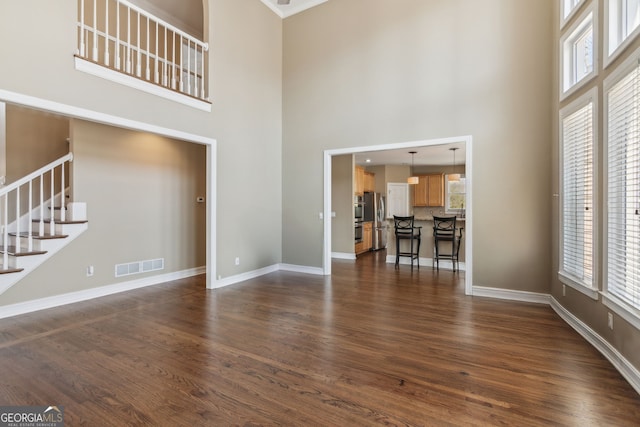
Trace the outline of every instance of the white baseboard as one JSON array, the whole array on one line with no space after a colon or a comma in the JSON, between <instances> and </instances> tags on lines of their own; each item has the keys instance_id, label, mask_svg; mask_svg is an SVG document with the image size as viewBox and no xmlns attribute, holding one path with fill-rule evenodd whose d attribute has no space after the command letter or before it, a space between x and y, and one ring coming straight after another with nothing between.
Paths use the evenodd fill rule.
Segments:
<instances>
[{"instance_id":1,"label":"white baseboard","mask_svg":"<svg viewBox=\"0 0 640 427\"><path fill-rule=\"evenodd\" d=\"M150 286L157 285L171 281L204 274L206 270L205 266L196 268L158 275L131 281L123 282L95 288L23 302L0 307L0 319L65 305L132 290Z\"/></svg>"},{"instance_id":2,"label":"white baseboard","mask_svg":"<svg viewBox=\"0 0 640 427\"><path fill-rule=\"evenodd\" d=\"M545 294L525 291L521 291L487 287L473 286L472 289L472 295L475 296L517 301L550 305L550 294Z\"/></svg>"},{"instance_id":3,"label":"white baseboard","mask_svg":"<svg viewBox=\"0 0 640 427\"><path fill-rule=\"evenodd\" d=\"M452 261L448 260L441 260L439 268L445 270L453 270L453 265ZM421 267L432 267L433 263L432 258L424 258L420 257L419 262ZM400 257L399 264L404 265L410 265L410 259L407 257ZM386 263L395 264L395 255L387 255L386 259ZM463 262L459 262L459 271L466 271L466 264Z\"/></svg>"},{"instance_id":4,"label":"white baseboard","mask_svg":"<svg viewBox=\"0 0 640 427\"><path fill-rule=\"evenodd\" d=\"M637 392L640 394L640 373L622 354L603 338L587 325L567 310L554 298L550 296L550 305L559 316L589 342L593 346L605 356Z\"/></svg>"},{"instance_id":5,"label":"white baseboard","mask_svg":"<svg viewBox=\"0 0 640 427\"><path fill-rule=\"evenodd\" d=\"M264 267L259 269L220 279L212 281L212 285L209 289L214 289L223 287L262 276L279 270L279 264L275 264L270 266Z\"/></svg>"},{"instance_id":6,"label":"white baseboard","mask_svg":"<svg viewBox=\"0 0 640 427\"><path fill-rule=\"evenodd\" d=\"M331 252L331 257L334 259L353 260L356 260L356 255L353 253Z\"/></svg>"},{"instance_id":7,"label":"white baseboard","mask_svg":"<svg viewBox=\"0 0 640 427\"><path fill-rule=\"evenodd\" d=\"M303 266L290 264L282 264L282 263L278 265L280 270L293 272L304 273L314 275L324 275L324 271L322 268L318 267Z\"/></svg>"}]
</instances>

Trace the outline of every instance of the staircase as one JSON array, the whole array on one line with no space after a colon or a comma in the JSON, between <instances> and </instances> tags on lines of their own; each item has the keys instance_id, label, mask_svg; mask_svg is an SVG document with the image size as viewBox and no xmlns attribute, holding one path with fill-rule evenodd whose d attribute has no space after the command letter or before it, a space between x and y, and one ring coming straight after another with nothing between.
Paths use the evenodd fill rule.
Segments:
<instances>
[{"instance_id":1,"label":"staircase","mask_svg":"<svg viewBox=\"0 0 640 427\"><path fill-rule=\"evenodd\" d=\"M67 201L68 188L64 182L73 158L71 153L0 189L0 294L7 290L81 234L87 230L86 204Z\"/></svg>"}]
</instances>

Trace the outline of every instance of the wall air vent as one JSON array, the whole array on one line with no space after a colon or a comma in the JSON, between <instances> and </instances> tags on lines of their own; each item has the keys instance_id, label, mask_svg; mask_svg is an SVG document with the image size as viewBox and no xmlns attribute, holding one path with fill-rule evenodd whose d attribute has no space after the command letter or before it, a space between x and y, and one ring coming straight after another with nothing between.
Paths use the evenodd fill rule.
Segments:
<instances>
[{"instance_id":1,"label":"wall air vent","mask_svg":"<svg viewBox=\"0 0 640 427\"><path fill-rule=\"evenodd\" d=\"M158 259L139 261L129 263L119 264L115 265L115 277L119 277L143 273L160 270L164 270L164 258L160 258Z\"/></svg>"}]
</instances>

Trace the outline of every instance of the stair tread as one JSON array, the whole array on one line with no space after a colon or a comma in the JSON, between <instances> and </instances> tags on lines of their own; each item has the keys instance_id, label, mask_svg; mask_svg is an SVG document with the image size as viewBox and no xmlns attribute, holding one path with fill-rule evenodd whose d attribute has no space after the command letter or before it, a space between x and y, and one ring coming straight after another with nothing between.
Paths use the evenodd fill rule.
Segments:
<instances>
[{"instance_id":1,"label":"stair tread","mask_svg":"<svg viewBox=\"0 0 640 427\"><path fill-rule=\"evenodd\" d=\"M46 233L43 235L41 235L36 232L32 233L32 235L34 239L44 240L53 239L59 239L66 238L69 236L67 235L51 235ZM27 238L28 236L28 232L21 232L19 236L19 237L23 238ZM17 236L17 234L15 233L9 233L10 236Z\"/></svg>"},{"instance_id":2,"label":"stair tread","mask_svg":"<svg viewBox=\"0 0 640 427\"><path fill-rule=\"evenodd\" d=\"M2 274L17 273L21 272L25 269L19 268L7 268L9 269L0 268L0 275Z\"/></svg>"},{"instance_id":3,"label":"stair tread","mask_svg":"<svg viewBox=\"0 0 640 427\"><path fill-rule=\"evenodd\" d=\"M83 224L88 222L88 220L67 220L63 221L55 219L54 218L54 223L57 224L63 225L74 224ZM45 224L46 224L50 223L51 219L46 219L44 220ZM37 223L41 222L40 221L39 219L33 219L32 222Z\"/></svg>"},{"instance_id":4,"label":"stair tread","mask_svg":"<svg viewBox=\"0 0 640 427\"><path fill-rule=\"evenodd\" d=\"M25 256L40 255L45 254L48 252L46 251L28 251L27 249L23 248L16 248L16 246L9 246L8 245L7 250L8 255L16 256L17 257ZM5 253L4 248L0 246L0 253Z\"/></svg>"}]
</instances>

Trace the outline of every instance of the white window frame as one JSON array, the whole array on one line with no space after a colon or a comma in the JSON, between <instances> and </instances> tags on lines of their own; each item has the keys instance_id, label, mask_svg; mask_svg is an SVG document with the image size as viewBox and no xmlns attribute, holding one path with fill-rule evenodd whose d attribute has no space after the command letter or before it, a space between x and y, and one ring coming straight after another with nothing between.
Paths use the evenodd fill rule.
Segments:
<instances>
[{"instance_id":1,"label":"white window frame","mask_svg":"<svg viewBox=\"0 0 640 427\"><path fill-rule=\"evenodd\" d=\"M449 185L449 176L447 173L445 176L445 213L452 214L463 214L466 210L466 180L465 175L459 174L461 180L465 180L465 193L454 193L457 194L465 194L465 207L458 209L450 207L450 201L449 194L450 196Z\"/></svg>"},{"instance_id":2,"label":"white window frame","mask_svg":"<svg viewBox=\"0 0 640 427\"><path fill-rule=\"evenodd\" d=\"M604 37L605 54L604 65L606 67L612 63L637 37L640 33L640 24L630 32L625 28L626 24L625 14L622 8L622 4L629 0L605 0L606 2L604 9L605 13L604 26L605 24Z\"/></svg>"},{"instance_id":3,"label":"white window frame","mask_svg":"<svg viewBox=\"0 0 640 427\"><path fill-rule=\"evenodd\" d=\"M597 11L592 3L563 35L560 41L560 58L559 62L560 66L560 99L562 100L584 85L598 74L598 30L597 21L598 23ZM590 27L592 31L592 70L578 81L574 76L577 65L574 59L575 55L574 44Z\"/></svg>"},{"instance_id":4,"label":"white window frame","mask_svg":"<svg viewBox=\"0 0 640 427\"><path fill-rule=\"evenodd\" d=\"M561 21L560 28L562 29L571 19L575 15L582 5L586 3L586 0L560 0L560 13ZM572 7L571 3L574 3Z\"/></svg>"},{"instance_id":5,"label":"white window frame","mask_svg":"<svg viewBox=\"0 0 640 427\"><path fill-rule=\"evenodd\" d=\"M598 191L596 166L598 162L597 147L598 123L598 88L593 88L565 107L560 110L559 130L560 150L559 163L560 179L559 183L560 191L560 207L559 214L560 218L559 249L559 266L558 277L561 282L586 295L595 300L598 300L598 284L599 270L597 261L598 235L596 227L598 223L597 195ZM565 184L564 180L565 162L565 143L564 120L589 105L591 103L591 136L592 140L591 165L591 188L592 192L591 205L591 225L592 229L590 237L591 241L591 282L589 283L564 270L565 261L564 232L564 219Z\"/></svg>"},{"instance_id":6,"label":"white window frame","mask_svg":"<svg viewBox=\"0 0 640 427\"><path fill-rule=\"evenodd\" d=\"M609 162L608 158L609 150L609 98L608 93L611 88L636 68L640 62L640 49L637 49L619 66L604 80L603 88L604 92L604 144L605 150L604 173L606 184L604 187L604 200L605 206L608 206L609 194ZM609 280L608 276L609 260L608 236L609 232L609 208L603 210L605 221L603 233L604 246L603 265L606 266L603 276L604 284L601 294L603 298L603 304L634 326L635 328L640 329L640 310L615 295L609 291ZM638 101L640 104L640 95Z\"/></svg>"}]
</instances>

